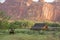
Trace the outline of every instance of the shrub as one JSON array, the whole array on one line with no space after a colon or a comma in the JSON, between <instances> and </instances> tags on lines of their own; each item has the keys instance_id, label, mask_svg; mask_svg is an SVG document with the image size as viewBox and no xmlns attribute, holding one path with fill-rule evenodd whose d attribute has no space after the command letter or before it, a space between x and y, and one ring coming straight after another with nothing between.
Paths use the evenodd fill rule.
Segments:
<instances>
[{"instance_id":1,"label":"shrub","mask_svg":"<svg viewBox=\"0 0 60 40\"><path fill-rule=\"evenodd\" d=\"M21 20L23 21L18 21L12 22L10 23L10 27L17 28L30 28L34 23L30 21L29 21Z\"/></svg>"},{"instance_id":2,"label":"shrub","mask_svg":"<svg viewBox=\"0 0 60 40\"><path fill-rule=\"evenodd\" d=\"M47 25L51 27L60 27L60 24L58 23L52 23L46 22Z\"/></svg>"},{"instance_id":3,"label":"shrub","mask_svg":"<svg viewBox=\"0 0 60 40\"><path fill-rule=\"evenodd\" d=\"M0 29L8 29L9 27L10 26L8 21L1 21L0 24Z\"/></svg>"}]
</instances>

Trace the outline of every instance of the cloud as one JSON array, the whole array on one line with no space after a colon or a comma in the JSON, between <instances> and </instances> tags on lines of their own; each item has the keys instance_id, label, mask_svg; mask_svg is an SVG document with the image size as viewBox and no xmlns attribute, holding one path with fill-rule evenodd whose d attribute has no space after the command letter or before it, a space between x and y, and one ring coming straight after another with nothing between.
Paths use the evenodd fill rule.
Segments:
<instances>
[{"instance_id":1,"label":"cloud","mask_svg":"<svg viewBox=\"0 0 60 40\"><path fill-rule=\"evenodd\" d=\"M0 0L0 3L3 3L7 0Z\"/></svg>"},{"instance_id":2,"label":"cloud","mask_svg":"<svg viewBox=\"0 0 60 40\"><path fill-rule=\"evenodd\" d=\"M46 2L54 2L56 0L43 0Z\"/></svg>"},{"instance_id":3,"label":"cloud","mask_svg":"<svg viewBox=\"0 0 60 40\"><path fill-rule=\"evenodd\" d=\"M40 0L31 0L34 2L38 2Z\"/></svg>"}]
</instances>

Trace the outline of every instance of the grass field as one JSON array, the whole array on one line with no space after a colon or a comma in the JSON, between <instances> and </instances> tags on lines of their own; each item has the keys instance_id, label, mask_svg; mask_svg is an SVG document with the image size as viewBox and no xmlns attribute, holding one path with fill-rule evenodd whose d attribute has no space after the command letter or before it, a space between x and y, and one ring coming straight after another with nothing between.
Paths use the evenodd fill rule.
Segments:
<instances>
[{"instance_id":1,"label":"grass field","mask_svg":"<svg viewBox=\"0 0 60 40\"><path fill-rule=\"evenodd\" d=\"M7 30L4 30L0 31L0 40L60 40L60 32L56 31L40 31L40 32L28 30L29 29L17 29L16 28L15 33L14 35L10 35Z\"/></svg>"}]
</instances>

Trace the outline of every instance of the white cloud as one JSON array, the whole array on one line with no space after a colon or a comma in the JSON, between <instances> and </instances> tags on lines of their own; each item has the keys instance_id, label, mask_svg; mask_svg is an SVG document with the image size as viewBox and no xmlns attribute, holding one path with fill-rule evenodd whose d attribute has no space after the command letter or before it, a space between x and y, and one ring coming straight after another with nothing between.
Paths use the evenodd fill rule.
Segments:
<instances>
[{"instance_id":1,"label":"white cloud","mask_svg":"<svg viewBox=\"0 0 60 40\"><path fill-rule=\"evenodd\" d=\"M40 0L31 0L34 2L38 2Z\"/></svg>"},{"instance_id":2,"label":"white cloud","mask_svg":"<svg viewBox=\"0 0 60 40\"><path fill-rule=\"evenodd\" d=\"M3 3L7 0L0 0L0 3Z\"/></svg>"},{"instance_id":3,"label":"white cloud","mask_svg":"<svg viewBox=\"0 0 60 40\"><path fill-rule=\"evenodd\" d=\"M46 2L54 2L56 0L43 0Z\"/></svg>"}]
</instances>

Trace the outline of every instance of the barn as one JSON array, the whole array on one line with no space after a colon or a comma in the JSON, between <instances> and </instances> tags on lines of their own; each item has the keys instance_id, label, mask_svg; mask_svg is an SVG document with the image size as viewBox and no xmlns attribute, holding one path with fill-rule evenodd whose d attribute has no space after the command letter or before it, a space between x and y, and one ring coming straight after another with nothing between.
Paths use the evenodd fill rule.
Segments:
<instances>
[{"instance_id":1,"label":"barn","mask_svg":"<svg viewBox=\"0 0 60 40\"><path fill-rule=\"evenodd\" d=\"M46 23L35 23L34 26L32 26L31 30L47 30L48 29L48 25L47 27Z\"/></svg>"}]
</instances>

